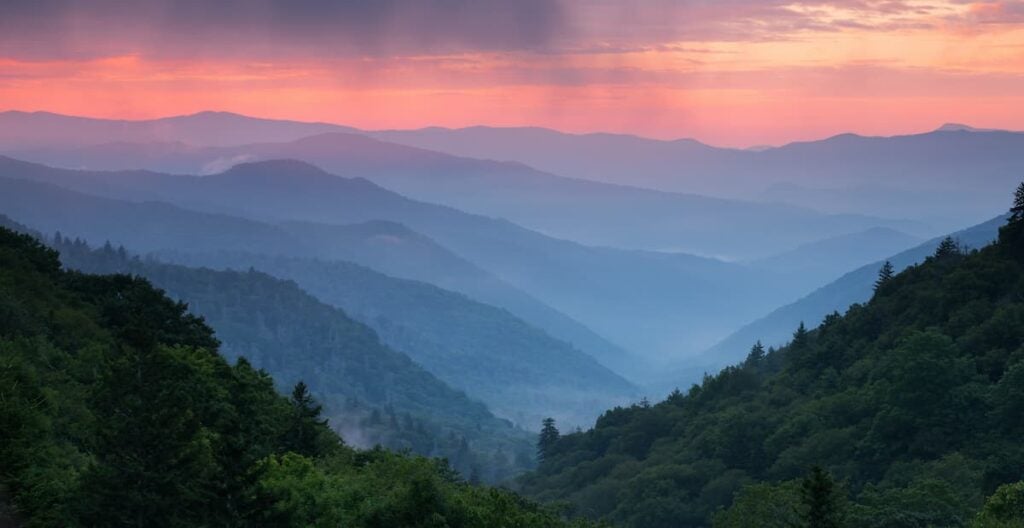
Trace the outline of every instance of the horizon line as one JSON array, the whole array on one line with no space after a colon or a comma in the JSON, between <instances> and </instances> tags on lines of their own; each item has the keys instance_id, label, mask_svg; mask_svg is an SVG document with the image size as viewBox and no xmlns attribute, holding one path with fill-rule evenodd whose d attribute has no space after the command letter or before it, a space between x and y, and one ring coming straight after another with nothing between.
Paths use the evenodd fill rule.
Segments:
<instances>
[{"instance_id":1,"label":"horizon line","mask_svg":"<svg viewBox=\"0 0 1024 528\"><path fill-rule=\"evenodd\" d=\"M310 125L325 125L351 129L363 133L402 132L413 132L434 129L457 131L479 128L501 130L519 130L530 129L548 131L570 136L595 136L599 135L628 137L663 143L692 142L711 148L722 150L753 151L777 149L792 145L820 142L844 136L854 136L864 138L892 138L913 136L939 132L1004 133L1024 133L1024 129L1012 129L975 127L962 122L944 121L939 125L922 131L887 135L875 135L846 131L810 139L800 139L778 144L756 144L743 147L721 146L690 136L667 139L625 132L616 132L601 130L578 132L537 125L503 126L480 124L457 127L431 125L409 128L362 128L342 123L326 121L265 117L224 110L206 109L188 113L136 119L94 116L79 114L69 114L47 110L26 110L11 108L0 111L0 115L7 114L44 114L67 118L114 122L140 123L194 117L206 114L221 114L256 120L295 123Z\"/></svg>"}]
</instances>

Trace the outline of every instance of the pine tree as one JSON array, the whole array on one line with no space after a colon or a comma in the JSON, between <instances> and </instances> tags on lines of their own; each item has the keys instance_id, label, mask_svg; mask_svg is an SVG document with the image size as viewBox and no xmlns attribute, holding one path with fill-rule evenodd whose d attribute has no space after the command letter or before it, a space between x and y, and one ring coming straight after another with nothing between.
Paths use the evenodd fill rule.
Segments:
<instances>
[{"instance_id":1,"label":"pine tree","mask_svg":"<svg viewBox=\"0 0 1024 528\"><path fill-rule=\"evenodd\" d=\"M793 338L790 344L790 348L797 349L803 349L808 343L808 332L804 323L801 321L800 325L793 335Z\"/></svg>"},{"instance_id":2,"label":"pine tree","mask_svg":"<svg viewBox=\"0 0 1024 528\"><path fill-rule=\"evenodd\" d=\"M1015 223L1024 220L1024 182L1022 182L1016 190L1013 205L1010 210L1011 213L1010 222Z\"/></svg>"},{"instance_id":3,"label":"pine tree","mask_svg":"<svg viewBox=\"0 0 1024 528\"><path fill-rule=\"evenodd\" d=\"M549 417L542 420L542 429L539 435L537 446L537 455L538 461L542 462L549 457L560 436L560 434L555 424L555 420Z\"/></svg>"},{"instance_id":4,"label":"pine tree","mask_svg":"<svg viewBox=\"0 0 1024 528\"><path fill-rule=\"evenodd\" d=\"M879 271L877 279L874 284L874 290L876 293L895 276L894 268L890 261L886 261Z\"/></svg>"},{"instance_id":5,"label":"pine tree","mask_svg":"<svg viewBox=\"0 0 1024 528\"><path fill-rule=\"evenodd\" d=\"M950 236L948 236L941 241L934 254L934 258L941 259L957 255L961 255L962 251L959 243Z\"/></svg>"},{"instance_id":6,"label":"pine tree","mask_svg":"<svg viewBox=\"0 0 1024 528\"><path fill-rule=\"evenodd\" d=\"M322 406L316 403L304 382L300 381L295 386L291 395L292 417L283 442L285 449L305 456L313 457L323 454L325 448L322 442L323 434L327 426L328 421L321 418Z\"/></svg>"},{"instance_id":7,"label":"pine tree","mask_svg":"<svg viewBox=\"0 0 1024 528\"><path fill-rule=\"evenodd\" d=\"M804 528L839 528L844 526L843 501L838 487L829 473L819 466L814 466L804 479L801 486L801 498L804 508Z\"/></svg>"},{"instance_id":8,"label":"pine tree","mask_svg":"<svg viewBox=\"0 0 1024 528\"><path fill-rule=\"evenodd\" d=\"M1013 254L1024 256L1024 183L1021 183L1016 190L1013 204L1010 210L1010 218L1006 225L1000 228L999 240L1004 247Z\"/></svg>"},{"instance_id":9,"label":"pine tree","mask_svg":"<svg viewBox=\"0 0 1024 528\"><path fill-rule=\"evenodd\" d=\"M746 360L746 364L751 365L755 365L759 363L764 359L765 355L765 349L761 341L759 339L752 347L748 355Z\"/></svg>"}]
</instances>

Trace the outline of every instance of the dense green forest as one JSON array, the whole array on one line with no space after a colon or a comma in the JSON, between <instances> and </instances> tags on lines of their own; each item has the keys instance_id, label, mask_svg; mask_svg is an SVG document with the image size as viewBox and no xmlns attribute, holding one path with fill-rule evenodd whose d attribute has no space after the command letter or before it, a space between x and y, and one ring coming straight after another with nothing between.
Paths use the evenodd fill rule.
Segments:
<instances>
[{"instance_id":1,"label":"dense green forest","mask_svg":"<svg viewBox=\"0 0 1024 528\"><path fill-rule=\"evenodd\" d=\"M218 353L219 342L208 325L140 277L125 275L98 276L62 270L57 253L32 237L0 227L0 512L15 518L0 520L30 526L297 526L433 527L564 526L558 515L503 490L466 484L445 462L378 449L363 451L350 448L333 432L304 384L296 383L289 399L275 391L273 378L241 358L232 365Z\"/></svg>"},{"instance_id":2,"label":"dense green forest","mask_svg":"<svg viewBox=\"0 0 1024 528\"><path fill-rule=\"evenodd\" d=\"M502 309L475 301L463 295L421 282L394 278L349 262L227 252L195 254L161 252L159 258L190 266L241 269L251 267L294 282L326 303L342 308L353 317L372 327L386 345L407 355L443 381L481 400L497 415L514 421L524 427L533 427L546 416L554 416L564 423L591 425L599 410L634 400L637 388L568 343L554 338Z\"/></svg>"},{"instance_id":3,"label":"dense green forest","mask_svg":"<svg viewBox=\"0 0 1024 528\"><path fill-rule=\"evenodd\" d=\"M457 471L474 479L497 482L534 465L529 434L492 415L485 406L443 383L407 357L381 344L373 330L347 316L343 311L321 303L289 281L278 279L257 271L222 271L173 265L129 255L124 249L107 245L94 250L82 241L63 238L59 233L46 242L59 252L64 266L89 273L127 273L145 277L173 298L188 303L190 312L203 317L218 335L221 353L230 360L242 357L272 375L282 389L302 380L325 406L325 413L350 442L367 448L378 444L393 449L446 458Z\"/></svg>"},{"instance_id":4,"label":"dense green forest","mask_svg":"<svg viewBox=\"0 0 1024 528\"><path fill-rule=\"evenodd\" d=\"M550 434L541 444L543 459L538 470L520 479L521 489L536 499L570 501L581 515L605 518L628 527L851 526L906 528L1024 526L1024 484L1015 485L1024 475L1024 185L1020 187L1009 223L1001 229L998 242L979 250L964 251L952 238L943 242L931 257L897 275L881 272L874 297L865 305L853 305L845 315L832 314L814 331L800 326L787 346L772 351L755 344L746 360L654 405L643 403L605 412L592 430L565 435Z\"/></svg>"}]
</instances>

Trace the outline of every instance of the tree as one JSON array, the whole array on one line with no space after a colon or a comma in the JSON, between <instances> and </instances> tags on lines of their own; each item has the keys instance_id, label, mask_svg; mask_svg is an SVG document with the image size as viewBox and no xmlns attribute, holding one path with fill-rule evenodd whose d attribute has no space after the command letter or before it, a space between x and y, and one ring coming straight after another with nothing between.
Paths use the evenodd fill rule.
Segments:
<instances>
[{"instance_id":1,"label":"tree","mask_svg":"<svg viewBox=\"0 0 1024 528\"><path fill-rule=\"evenodd\" d=\"M874 290L876 293L895 276L894 268L890 261L886 261L879 271L877 279L874 284Z\"/></svg>"},{"instance_id":2,"label":"tree","mask_svg":"<svg viewBox=\"0 0 1024 528\"><path fill-rule=\"evenodd\" d=\"M1016 190L1013 205L1010 210L1011 213L1010 222L1015 223L1024 220L1024 182L1022 182Z\"/></svg>"},{"instance_id":3,"label":"tree","mask_svg":"<svg viewBox=\"0 0 1024 528\"><path fill-rule=\"evenodd\" d=\"M326 429L328 421L321 418L322 406L316 403L304 382L299 381L293 389L290 402L292 406L292 417L283 442L286 451L290 451L304 456L313 457L323 454L325 448L322 442L323 433Z\"/></svg>"},{"instance_id":4,"label":"tree","mask_svg":"<svg viewBox=\"0 0 1024 528\"><path fill-rule=\"evenodd\" d=\"M1020 256L1024 256L1024 226L1024 183L1020 183L1015 193L1013 205L1010 209L1010 218L1006 225L1000 228L999 235L999 239L1004 248L1012 254Z\"/></svg>"},{"instance_id":5,"label":"tree","mask_svg":"<svg viewBox=\"0 0 1024 528\"><path fill-rule=\"evenodd\" d=\"M941 259L957 255L961 255L962 251L959 243L950 236L947 236L941 241L934 254L935 259Z\"/></svg>"},{"instance_id":6,"label":"tree","mask_svg":"<svg viewBox=\"0 0 1024 528\"><path fill-rule=\"evenodd\" d=\"M756 365L764 359L765 355L765 349L761 341L759 339L752 347L747 357L746 362L749 365Z\"/></svg>"},{"instance_id":7,"label":"tree","mask_svg":"<svg viewBox=\"0 0 1024 528\"><path fill-rule=\"evenodd\" d=\"M999 487L987 501L972 525L975 528L1019 528L1024 526L1024 481L1011 484L1006 484Z\"/></svg>"},{"instance_id":8,"label":"tree","mask_svg":"<svg viewBox=\"0 0 1024 528\"><path fill-rule=\"evenodd\" d=\"M753 526L764 528L792 528L800 525L798 482L794 480L779 484L760 483L745 486L738 491L730 507L715 514L711 525L715 528L747 528Z\"/></svg>"},{"instance_id":9,"label":"tree","mask_svg":"<svg viewBox=\"0 0 1024 528\"><path fill-rule=\"evenodd\" d=\"M800 491L801 499L804 509L804 521L803 526L807 528L839 528L844 526L843 498L835 482L830 474L819 466L814 466L802 482Z\"/></svg>"},{"instance_id":10,"label":"tree","mask_svg":"<svg viewBox=\"0 0 1024 528\"><path fill-rule=\"evenodd\" d=\"M547 459L558 440L560 435L553 418L547 417L542 422L542 429L539 435L537 446L537 455L538 461L542 462Z\"/></svg>"}]
</instances>

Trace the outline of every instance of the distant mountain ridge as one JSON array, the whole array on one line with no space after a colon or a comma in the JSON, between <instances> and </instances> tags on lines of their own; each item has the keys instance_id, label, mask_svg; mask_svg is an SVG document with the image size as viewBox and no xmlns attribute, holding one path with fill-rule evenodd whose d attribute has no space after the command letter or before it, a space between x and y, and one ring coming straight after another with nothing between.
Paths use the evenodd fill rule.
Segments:
<instances>
[{"instance_id":1,"label":"distant mountain ridge","mask_svg":"<svg viewBox=\"0 0 1024 528\"><path fill-rule=\"evenodd\" d=\"M95 220L111 217L82 235L97 243L119 236L125 245L143 252L190 246L194 251L250 251L255 247L267 253L350 260L398 277L419 280L464 293L483 302L504 307L547 332L584 350L617 369L631 365L631 355L581 324L442 247L429 238L396 223L373 220L343 225L322 225L306 222L288 222L275 225L223 215L176 210L164 203L141 205L128 202L112 203L99 200L70 200L69 205L83 209L66 208L42 215L49 196L42 188L10 180L8 190L12 199L19 193L31 193L35 201L11 201L7 206L51 232L61 223L72 226L75 215L86 215ZM126 171L110 173L63 171L0 157L0 180L4 174L57 184L127 200L161 198L161 175L140 171ZM145 219L159 219L146 213L146 206L167 216L148 228L139 225L138 232L159 232L160 238L139 236L109 213L116 210ZM334 178L310 166L296 165L311 179ZM230 207L219 209L228 214L244 215L252 211ZM366 181L352 180L355 186L372 190L377 188ZM35 203L39 206L31 210L24 207L26 203ZM266 171L263 175L274 186L272 175ZM218 226L215 230L204 229L206 223ZM145 189L148 184L157 190L151 193ZM281 161L265 165L281 167ZM201 183L218 183L211 179ZM186 206L195 204L186 199Z\"/></svg>"},{"instance_id":2,"label":"distant mountain ridge","mask_svg":"<svg viewBox=\"0 0 1024 528\"><path fill-rule=\"evenodd\" d=\"M64 268L99 274L125 273L143 276L175 298L189 303L190 312L203 317L216 333L223 354L232 362L242 357L271 374L284 392L302 380L324 405L334 427L351 443L367 449L379 443L393 449L410 449L421 455L446 457L466 474L487 464L488 479L496 482L522 468L531 451L529 434L494 416L483 404L446 385L407 356L382 344L372 329L350 318L344 311L322 304L292 282L252 270L236 272L184 267L136 257L110 245L96 250L67 238L49 238L46 243L60 252ZM500 467L493 467L494 454L500 452L516 454ZM462 441L468 441L472 452L459 453ZM0 216L0 226L14 227ZM383 420L389 414L401 419ZM448 441L454 433L457 441Z\"/></svg>"},{"instance_id":3,"label":"distant mountain ridge","mask_svg":"<svg viewBox=\"0 0 1024 528\"><path fill-rule=\"evenodd\" d=\"M775 274L717 260L682 254L624 250L587 246L542 235L503 220L465 213L452 208L411 200L361 179L335 177L307 164L295 161L273 161L239 165L225 174L200 177L175 176L149 172L89 172L58 170L35 165L23 170L24 175L87 192L129 200L163 201L198 210L268 221L303 221L331 224L347 224L383 219L401 223L440 243L468 261L524 291L588 327L602 329L602 335L634 352L652 359L684 355L711 345L743 321L789 300L795 288ZM247 181L239 171L252 172L253 178ZM22 165L8 161L15 171Z\"/></svg>"},{"instance_id":4,"label":"distant mountain ridge","mask_svg":"<svg viewBox=\"0 0 1024 528\"><path fill-rule=\"evenodd\" d=\"M909 231L929 230L927 224L852 214L824 214L807 207L724 199L679 192L666 192L563 176L535 170L519 162L501 162L461 157L383 141L361 134L332 132L281 143L262 143L225 147L184 147L179 144L143 144L115 143L68 149L61 147L8 151L18 158L60 167L99 170L146 169L170 173L215 174L241 163L282 159L302 160L339 176L366 179L415 199L451 206L472 213L506 218L523 226L557 237L592 245L716 255L734 259L764 256L811 241L880 226Z\"/></svg>"},{"instance_id":5,"label":"distant mountain ridge","mask_svg":"<svg viewBox=\"0 0 1024 528\"><path fill-rule=\"evenodd\" d=\"M0 211L36 230L47 233L61 232L65 237L81 237L97 246L108 240L140 253L159 253L164 259L195 266L230 267L244 271L253 266L278 277L293 280L321 301L344 310L386 337L398 322L406 338L401 342L389 342L438 376L526 427L535 427L542 415L555 415L584 425L602 408L632 398L635 387L582 351L529 325L508 312L423 283L393 278L357 265L323 257L330 251L317 243L297 244L285 231L271 225L214 214L202 214L165 204L128 202L90 196L49 184L0 178ZM551 390L556 385L575 390L571 393ZM497 365L505 365L496 371L488 368ZM459 333L443 330L458 327ZM224 255L236 255L225 262Z\"/></svg>"},{"instance_id":6,"label":"distant mountain ridge","mask_svg":"<svg viewBox=\"0 0 1024 528\"><path fill-rule=\"evenodd\" d=\"M34 148L45 145L83 146L117 142L175 142L185 145L219 146L272 141L288 141L315 134L327 132L350 132L356 130L350 127L325 123L306 123L283 120L255 118L227 112L207 111L186 115L147 120L115 120L70 116L46 112L0 111L0 144L7 148Z\"/></svg>"},{"instance_id":7,"label":"distant mountain ridge","mask_svg":"<svg viewBox=\"0 0 1024 528\"><path fill-rule=\"evenodd\" d=\"M986 130L957 126L917 134L883 137L842 134L814 141L796 142L773 148L749 150L721 149L690 141L668 141L602 134L564 134L549 130L478 127L462 129L429 129L374 132L376 138L462 156L522 162L538 169L566 176L656 189L740 199L779 200L835 213L850 212L886 217L930 219L946 229L980 220L1000 206L1006 188L1012 187L1024 166L1024 133ZM788 184L817 193L766 194L778 184ZM861 194L847 192L860 189L868 191Z\"/></svg>"},{"instance_id":8,"label":"distant mountain ridge","mask_svg":"<svg viewBox=\"0 0 1024 528\"><path fill-rule=\"evenodd\" d=\"M742 327L700 356L704 366L716 368L739 360L748 352L753 343L760 340L765 346L779 346L789 341L792 330L802 322L809 326L817 324L827 315L835 311L843 313L853 304L865 302L871 298L873 285L879 270L887 259L899 271L921 262L934 251L941 241L939 237L879 261L862 266L827 284L795 302L779 308L766 316ZM969 248L980 248L997 239L999 227L1005 223L1007 216L1003 215L981 224L950 234L955 240Z\"/></svg>"}]
</instances>

